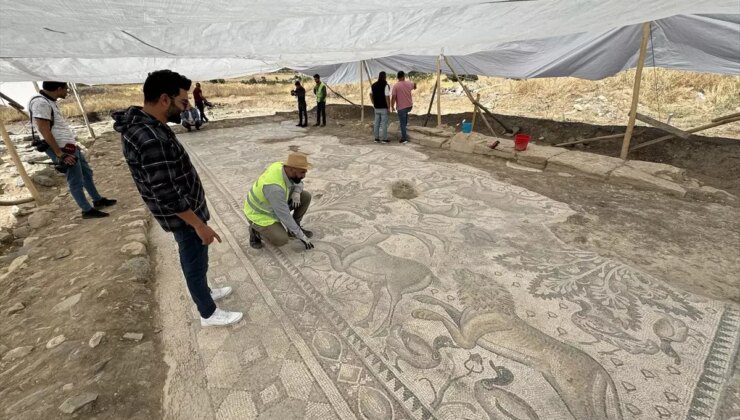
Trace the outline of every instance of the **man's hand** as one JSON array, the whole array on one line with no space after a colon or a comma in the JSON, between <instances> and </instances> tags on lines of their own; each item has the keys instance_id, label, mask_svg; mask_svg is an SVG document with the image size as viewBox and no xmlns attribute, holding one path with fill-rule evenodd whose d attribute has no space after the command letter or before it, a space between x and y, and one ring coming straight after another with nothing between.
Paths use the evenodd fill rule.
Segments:
<instances>
[{"instance_id":1,"label":"man's hand","mask_svg":"<svg viewBox=\"0 0 740 420\"><path fill-rule=\"evenodd\" d=\"M65 164L69 166L73 166L76 164L76 160L75 156L69 154L63 153L61 157L58 159L60 160Z\"/></svg>"},{"instance_id":2,"label":"man's hand","mask_svg":"<svg viewBox=\"0 0 740 420\"><path fill-rule=\"evenodd\" d=\"M301 241L304 245L306 250L309 250L314 248L314 246L307 237L306 239L300 239Z\"/></svg>"},{"instance_id":3,"label":"man's hand","mask_svg":"<svg viewBox=\"0 0 740 420\"><path fill-rule=\"evenodd\" d=\"M214 239L221 243L221 239L217 233L209 226L203 222L199 227L195 229L197 234L202 241L202 245L209 245L213 243Z\"/></svg>"},{"instance_id":4,"label":"man's hand","mask_svg":"<svg viewBox=\"0 0 740 420\"><path fill-rule=\"evenodd\" d=\"M300 205L301 203L300 192L293 192L291 196L292 204L292 209L297 209Z\"/></svg>"}]
</instances>

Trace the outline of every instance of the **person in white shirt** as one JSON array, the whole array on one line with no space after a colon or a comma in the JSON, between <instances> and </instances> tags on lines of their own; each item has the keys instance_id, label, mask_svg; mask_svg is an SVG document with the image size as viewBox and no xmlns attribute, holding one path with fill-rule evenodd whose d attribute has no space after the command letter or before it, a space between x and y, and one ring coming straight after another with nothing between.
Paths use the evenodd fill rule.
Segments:
<instances>
[{"instance_id":1,"label":"person in white shirt","mask_svg":"<svg viewBox=\"0 0 740 420\"><path fill-rule=\"evenodd\" d=\"M107 217L109 215L99 209L116 204L116 200L103 197L98 192L93 180L93 172L77 144L75 134L60 111L56 101L67 97L69 88L65 82L44 81L40 93L31 98L28 105L33 124L46 143L41 143L42 148L36 147L40 151L45 151L55 164L62 163L61 167L66 169L65 173L70 193L73 198L82 211L83 219ZM85 195L85 190L93 201L91 206Z\"/></svg>"}]
</instances>

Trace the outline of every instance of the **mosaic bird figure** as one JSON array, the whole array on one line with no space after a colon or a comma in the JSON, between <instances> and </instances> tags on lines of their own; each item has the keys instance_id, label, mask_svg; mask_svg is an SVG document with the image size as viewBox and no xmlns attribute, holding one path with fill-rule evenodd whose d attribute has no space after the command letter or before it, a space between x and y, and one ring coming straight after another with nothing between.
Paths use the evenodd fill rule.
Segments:
<instances>
[{"instance_id":1,"label":"mosaic bird figure","mask_svg":"<svg viewBox=\"0 0 740 420\"><path fill-rule=\"evenodd\" d=\"M674 363L678 365L682 362L678 353L672 348L672 343L684 343L690 335L698 341L700 340L695 336L705 337L702 334L689 328L682 320L667 315L662 317L653 324L653 330L660 340L660 350L668 356L674 359Z\"/></svg>"},{"instance_id":2,"label":"mosaic bird figure","mask_svg":"<svg viewBox=\"0 0 740 420\"><path fill-rule=\"evenodd\" d=\"M400 325L396 324L391 327L388 335L385 340L385 346L386 358L389 351L396 355L394 366L400 371L399 361L402 360L413 367L419 369L430 369L438 366L441 361L440 349L446 347L454 348L457 347L449 337L445 336L440 336L436 337L431 346L420 336L411 332L407 331Z\"/></svg>"},{"instance_id":3,"label":"mosaic bird figure","mask_svg":"<svg viewBox=\"0 0 740 420\"><path fill-rule=\"evenodd\" d=\"M622 350L632 354L654 354L658 352L659 348L653 340L641 340L630 335L616 323L610 321L593 313L592 306L583 300L575 300L582 308L571 315L571 321L582 330L595 338L596 342L583 342L580 344L594 344L600 342L605 342L617 348L615 350L601 353L607 354L615 351Z\"/></svg>"}]
</instances>

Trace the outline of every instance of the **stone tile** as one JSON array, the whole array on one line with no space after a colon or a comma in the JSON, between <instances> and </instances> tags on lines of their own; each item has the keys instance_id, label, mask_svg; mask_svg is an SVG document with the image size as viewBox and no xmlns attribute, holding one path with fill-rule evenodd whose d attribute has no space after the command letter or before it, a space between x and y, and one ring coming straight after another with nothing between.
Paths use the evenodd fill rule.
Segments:
<instances>
[{"instance_id":1,"label":"stone tile","mask_svg":"<svg viewBox=\"0 0 740 420\"><path fill-rule=\"evenodd\" d=\"M240 375L241 367L238 355L234 353L221 351L216 354L206 368L206 375L209 388L230 388L239 379Z\"/></svg>"},{"instance_id":2,"label":"stone tile","mask_svg":"<svg viewBox=\"0 0 740 420\"><path fill-rule=\"evenodd\" d=\"M220 405L216 413L216 420L232 420L253 419L257 418L258 413L253 400L253 396L251 393L243 391L233 391L228 395Z\"/></svg>"},{"instance_id":3,"label":"stone tile","mask_svg":"<svg viewBox=\"0 0 740 420\"><path fill-rule=\"evenodd\" d=\"M281 379L286 391L290 397L302 400L307 400L310 394L313 381L312 377L303 363L287 360L283 364L280 374Z\"/></svg>"},{"instance_id":4,"label":"stone tile","mask_svg":"<svg viewBox=\"0 0 740 420\"><path fill-rule=\"evenodd\" d=\"M335 413L330 404L324 403L308 402L306 405L304 420L321 420L338 419Z\"/></svg>"}]
</instances>

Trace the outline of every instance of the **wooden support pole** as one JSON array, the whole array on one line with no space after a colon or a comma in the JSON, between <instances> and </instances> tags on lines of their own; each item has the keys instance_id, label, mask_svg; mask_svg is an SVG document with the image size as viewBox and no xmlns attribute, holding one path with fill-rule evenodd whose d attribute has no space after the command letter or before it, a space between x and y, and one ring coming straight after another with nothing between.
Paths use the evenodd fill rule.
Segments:
<instances>
[{"instance_id":1,"label":"wooden support pole","mask_svg":"<svg viewBox=\"0 0 740 420\"><path fill-rule=\"evenodd\" d=\"M77 102L82 114L84 122L89 132L92 139L96 139L95 133L90 125L87 115L86 111L82 102L75 83L70 83L72 90Z\"/></svg>"},{"instance_id":2,"label":"wooden support pole","mask_svg":"<svg viewBox=\"0 0 740 420\"><path fill-rule=\"evenodd\" d=\"M372 85L373 83L373 78L372 78L370 73L369 66L365 60L364 65L364 67L369 85Z\"/></svg>"},{"instance_id":3,"label":"wooden support pole","mask_svg":"<svg viewBox=\"0 0 740 420\"><path fill-rule=\"evenodd\" d=\"M480 102L476 102L472 95L472 94L462 82L460 78L457 74L446 56L442 56L445 62L450 69L454 76L457 80L471 102L478 105L481 110L487 115L502 126L507 132L514 132L509 126L505 124L501 121L494 115L484 106ZM495 132L484 117L483 120L484 122L492 132Z\"/></svg>"},{"instance_id":4,"label":"wooden support pole","mask_svg":"<svg viewBox=\"0 0 740 420\"><path fill-rule=\"evenodd\" d=\"M472 119L472 130L476 129L475 128L476 119L479 111L477 103L474 107L474 109ZM480 94L479 92L476 96L476 101L479 102L480 102Z\"/></svg>"},{"instance_id":5,"label":"wooden support pole","mask_svg":"<svg viewBox=\"0 0 740 420\"><path fill-rule=\"evenodd\" d=\"M360 97L361 117L360 121L362 125L364 122L364 97L363 72L364 60L360 60L360 65L358 69L359 70L360 84Z\"/></svg>"},{"instance_id":6,"label":"wooden support pole","mask_svg":"<svg viewBox=\"0 0 740 420\"><path fill-rule=\"evenodd\" d=\"M735 118L740 116L740 112L736 113L719 117L712 119L711 122L718 122L724 120Z\"/></svg>"},{"instance_id":7,"label":"wooden support pole","mask_svg":"<svg viewBox=\"0 0 740 420\"><path fill-rule=\"evenodd\" d=\"M5 127L4 122L0 119L0 133L2 136L3 141L16 167L19 174L34 200L40 205L43 204L41 197L32 180L27 174L14 146Z\"/></svg>"},{"instance_id":8,"label":"wooden support pole","mask_svg":"<svg viewBox=\"0 0 740 420\"><path fill-rule=\"evenodd\" d=\"M555 147L571 145L603 140L613 139L617 138L624 137L624 133L616 133L618 134L607 135L590 138L584 139L579 139L579 140L560 143L554 145Z\"/></svg>"},{"instance_id":9,"label":"wooden support pole","mask_svg":"<svg viewBox=\"0 0 740 420\"><path fill-rule=\"evenodd\" d=\"M623 160L627 159L631 139L634 127L639 96L642 71L644 66L645 56L648 41L650 34L650 22L644 22L642 28L642 36L637 65L633 90L632 100L627 128L625 133L620 156Z\"/></svg>"},{"instance_id":10,"label":"wooden support pole","mask_svg":"<svg viewBox=\"0 0 740 420\"><path fill-rule=\"evenodd\" d=\"M636 115L636 119L640 121L644 122L654 127L678 137L685 139L689 138L690 134L678 128L662 122L646 115L640 114L639 111Z\"/></svg>"},{"instance_id":11,"label":"wooden support pole","mask_svg":"<svg viewBox=\"0 0 740 420\"><path fill-rule=\"evenodd\" d=\"M437 58L437 76L436 80L435 89L437 100L437 124L438 128L442 124L441 119L442 118L441 111L441 59L439 55ZM434 98L434 93L433 96Z\"/></svg>"},{"instance_id":12,"label":"wooden support pole","mask_svg":"<svg viewBox=\"0 0 740 420\"><path fill-rule=\"evenodd\" d=\"M329 86L325 84L327 88L327 89L340 98L347 102L353 106L357 106L358 105L354 103L343 96L329 87Z\"/></svg>"},{"instance_id":13,"label":"wooden support pole","mask_svg":"<svg viewBox=\"0 0 740 420\"><path fill-rule=\"evenodd\" d=\"M428 121L430 117L432 108L436 94L437 90L437 85L435 82L435 86L433 88L432 94L428 108L423 126L426 127L428 123Z\"/></svg>"},{"instance_id":14,"label":"wooden support pole","mask_svg":"<svg viewBox=\"0 0 740 420\"><path fill-rule=\"evenodd\" d=\"M37 93L41 92L40 91L38 83L35 81L32 82L34 88L36 92Z\"/></svg>"},{"instance_id":15,"label":"wooden support pole","mask_svg":"<svg viewBox=\"0 0 740 420\"><path fill-rule=\"evenodd\" d=\"M700 126L690 129L684 131L690 133L694 133L722 125L737 121L740 121L740 115L737 116L723 119L719 119L719 121L713 122ZM631 151L636 150L654 144L668 140L675 137L672 133L634 146L629 150Z\"/></svg>"}]
</instances>

